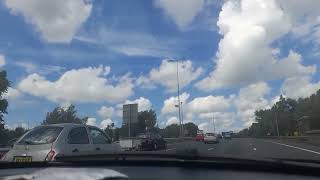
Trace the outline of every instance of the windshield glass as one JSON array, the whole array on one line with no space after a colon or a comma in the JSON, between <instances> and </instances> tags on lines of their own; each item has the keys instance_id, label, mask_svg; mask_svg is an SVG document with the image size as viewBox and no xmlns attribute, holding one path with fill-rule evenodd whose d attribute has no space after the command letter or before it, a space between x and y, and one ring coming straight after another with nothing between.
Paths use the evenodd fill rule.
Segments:
<instances>
[{"instance_id":1,"label":"windshield glass","mask_svg":"<svg viewBox=\"0 0 320 180\"><path fill-rule=\"evenodd\" d=\"M27 133L18 143L20 145L31 145L46 144L53 143L62 131L63 127L44 127L46 126L42 127L36 128Z\"/></svg>"},{"instance_id":2,"label":"windshield glass","mask_svg":"<svg viewBox=\"0 0 320 180\"><path fill-rule=\"evenodd\" d=\"M136 153L142 156L146 154L157 155L161 154L184 155L190 153L197 156L260 160L273 159L295 159L320 160L320 4L320 0L129 0L1 0L0 8L0 147L3 154L13 149L10 160L16 156L41 154L39 149L50 146L25 146L37 144L52 144L52 150L47 159L53 159L60 154L71 156L86 154ZM33 161L47 158L45 154L40 157L29 157ZM25 137L16 143L26 132Z\"/></svg>"}]
</instances>

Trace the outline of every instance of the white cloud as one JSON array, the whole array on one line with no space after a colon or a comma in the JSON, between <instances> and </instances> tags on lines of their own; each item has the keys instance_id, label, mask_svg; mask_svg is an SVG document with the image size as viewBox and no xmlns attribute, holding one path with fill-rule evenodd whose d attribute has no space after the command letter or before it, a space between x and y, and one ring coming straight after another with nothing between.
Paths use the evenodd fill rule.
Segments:
<instances>
[{"instance_id":1,"label":"white cloud","mask_svg":"<svg viewBox=\"0 0 320 180\"><path fill-rule=\"evenodd\" d=\"M179 124L179 121L177 117L172 117L168 118L168 119L166 123L166 127L167 126L174 124Z\"/></svg>"},{"instance_id":2,"label":"white cloud","mask_svg":"<svg viewBox=\"0 0 320 180\"><path fill-rule=\"evenodd\" d=\"M294 98L294 99L310 97L309 96L316 93L320 88L320 83L319 81L314 83L311 82L311 77L307 76L303 76L305 77L295 77L286 79L282 85L281 89L281 93L285 96L289 98Z\"/></svg>"},{"instance_id":3,"label":"white cloud","mask_svg":"<svg viewBox=\"0 0 320 180\"><path fill-rule=\"evenodd\" d=\"M55 72L59 72L58 73L64 70L65 68L60 66L48 65L38 65L31 62L24 61L21 61L13 63L17 66L24 68L27 73L36 73L44 75L50 74Z\"/></svg>"},{"instance_id":4,"label":"white cloud","mask_svg":"<svg viewBox=\"0 0 320 180\"><path fill-rule=\"evenodd\" d=\"M130 96L133 92L133 86L132 79L127 75L117 78L118 84L114 85L102 74L105 74L105 69L102 65L98 67L92 67L77 69L70 70L61 75L59 79L55 81L51 81L40 75L35 73L28 76L19 83L18 87L21 91L35 96L44 97L54 102L64 103L67 102L99 102L104 101L111 102L115 102L123 100Z\"/></svg>"},{"instance_id":5,"label":"white cloud","mask_svg":"<svg viewBox=\"0 0 320 180\"><path fill-rule=\"evenodd\" d=\"M30 0L26 1L16 0L6 0L5 4L10 11L13 15L23 15L26 22L34 25L38 31L40 31L44 39L45 39L49 42L70 42L77 31L90 15L92 7L92 4L87 1L81 0Z\"/></svg>"},{"instance_id":6,"label":"white cloud","mask_svg":"<svg viewBox=\"0 0 320 180\"><path fill-rule=\"evenodd\" d=\"M98 110L98 114L103 118L111 118L114 112L115 111L113 107L109 107L103 106Z\"/></svg>"},{"instance_id":7,"label":"white cloud","mask_svg":"<svg viewBox=\"0 0 320 180\"><path fill-rule=\"evenodd\" d=\"M213 133L214 130L213 125L214 124L207 122L205 122L198 125L198 127L199 129L204 131L204 133Z\"/></svg>"},{"instance_id":8,"label":"white cloud","mask_svg":"<svg viewBox=\"0 0 320 180\"><path fill-rule=\"evenodd\" d=\"M244 85L261 81L305 75L309 75L315 73L315 66L303 66L301 63L301 56L295 52L291 51L287 57L283 59L278 59L274 54L275 50L269 46L276 40L289 32L291 26L289 18L278 5L272 0L267 1L249 0L244 0L240 1L226 1L221 10L217 24L223 37L219 43L219 49L216 55L216 65L214 71L207 77L196 84L196 87L205 91L209 91L220 88L233 86Z\"/></svg>"},{"instance_id":9,"label":"white cloud","mask_svg":"<svg viewBox=\"0 0 320 180\"><path fill-rule=\"evenodd\" d=\"M140 76L140 77L136 79L136 86L143 89L147 89L151 90L156 88L156 86L152 80L144 76Z\"/></svg>"},{"instance_id":10,"label":"white cloud","mask_svg":"<svg viewBox=\"0 0 320 180\"><path fill-rule=\"evenodd\" d=\"M163 9L166 15L170 17L177 24L179 28L183 30L184 29L191 23L200 11L204 9L205 1L203 0L154 0L154 5Z\"/></svg>"},{"instance_id":11,"label":"white cloud","mask_svg":"<svg viewBox=\"0 0 320 180\"><path fill-rule=\"evenodd\" d=\"M103 129L104 129L111 125L113 122L111 119L104 119L106 120L102 120L100 124L100 128Z\"/></svg>"},{"instance_id":12,"label":"white cloud","mask_svg":"<svg viewBox=\"0 0 320 180\"><path fill-rule=\"evenodd\" d=\"M139 113L141 111L145 111L151 109L152 105L152 104L149 99L142 97L141 97L137 99L132 101L128 100L126 100L124 104L133 104L137 103L138 105L138 109Z\"/></svg>"},{"instance_id":13,"label":"white cloud","mask_svg":"<svg viewBox=\"0 0 320 180\"><path fill-rule=\"evenodd\" d=\"M90 32L90 34L83 34L74 38L80 41L97 45L101 45L109 50L129 56L138 56L161 57L169 57L176 56L184 49L180 46L181 40L177 38L173 37L161 37L155 36L151 34L132 31L121 31L112 29L108 29L104 27L103 28L99 28L94 32Z\"/></svg>"},{"instance_id":14,"label":"white cloud","mask_svg":"<svg viewBox=\"0 0 320 180\"><path fill-rule=\"evenodd\" d=\"M175 112L177 112L178 108L175 106L178 105L178 98L177 96L175 97L171 97L165 100L164 103L163 108L162 106L161 113L163 114L167 114ZM186 104L188 99L190 95L187 93L182 93L180 96L180 101L184 103L182 104Z\"/></svg>"},{"instance_id":15,"label":"white cloud","mask_svg":"<svg viewBox=\"0 0 320 180\"><path fill-rule=\"evenodd\" d=\"M235 106L237 110L237 115L238 117L247 127L250 126L255 119L255 111L261 109L265 109L270 107L270 102L264 97L269 94L271 90L269 86L264 82L260 82L258 83L249 85L245 87L240 89L238 95L234 101Z\"/></svg>"},{"instance_id":16,"label":"white cloud","mask_svg":"<svg viewBox=\"0 0 320 180\"><path fill-rule=\"evenodd\" d=\"M320 5L320 1L316 0L289 0L291 1L283 0L277 0L277 1L281 6L285 12L289 15L291 23L293 24L293 28L291 30L292 34L297 38L299 38L303 41L310 41L315 43L320 46L320 26L319 28L320 22L320 14L319 9Z\"/></svg>"},{"instance_id":17,"label":"white cloud","mask_svg":"<svg viewBox=\"0 0 320 180\"><path fill-rule=\"evenodd\" d=\"M197 117L204 120L204 122L200 123L205 130L211 130L208 132L213 132L214 130L215 129L216 131L217 132L226 131L230 130L234 128L233 126L236 121L236 113L234 112L216 112L212 113L199 113ZM213 117L214 119L214 124L213 121ZM214 127L215 125L215 128Z\"/></svg>"},{"instance_id":18,"label":"white cloud","mask_svg":"<svg viewBox=\"0 0 320 180\"><path fill-rule=\"evenodd\" d=\"M16 99L22 95L20 91L11 87L9 87L7 92L5 93L4 94L4 98L11 100L12 100Z\"/></svg>"},{"instance_id":19,"label":"white cloud","mask_svg":"<svg viewBox=\"0 0 320 180\"><path fill-rule=\"evenodd\" d=\"M210 96L203 97L199 97L195 98L187 104L187 106L188 112L193 111L191 112L199 113L218 112L225 111L229 108L231 104L229 99L226 99L222 96L216 96L208 95Z\"/></svg>"},{"instance_id":20,"label":"white cloud","mask_svg":"<svg viewBox=\"0 0 320 180\"><path fill-rule=\"evenodd\" d=\"M1 54L0 55L0 67L4 66L6 63L5 56Z\"/></svg>"},{"instance_id":21,"label":"white cloud","mask_svg":"<svg viewBox=\"0 0 320 180\"><path fill-rule=\"evenodd\" d=\"M163 60L159 68L155 68L151 70L148 78L153 82L161 85L165 87L166 87L169 92L173 92L177 90L177 66L176 62L170 62L167 60ZM180 88L182 89L193 81L197 79L202 73L203 72L202 68L194 68L192 63L189 59L185 61L179 61L178 69L179 73L179 78Z\"/></svg>"},{"instance_id":22,"label":"white cloud","mask_svg":"<svg viewBox=\"0 0 320 180\"><path fill-rule=\"evenodd\" d=\"M96 126L96 118L88 118L86 123L87 125Z\"/></svg>"}]
</instances>

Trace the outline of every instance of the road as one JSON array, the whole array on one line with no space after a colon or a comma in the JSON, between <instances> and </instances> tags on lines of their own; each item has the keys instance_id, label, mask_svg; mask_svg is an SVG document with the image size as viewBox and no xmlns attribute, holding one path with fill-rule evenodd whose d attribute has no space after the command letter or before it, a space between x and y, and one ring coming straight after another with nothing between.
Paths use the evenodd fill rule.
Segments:
<instances>
[{"instance_id":1,"label":"road","mask_svg":"<svg viewBox=\"0 0 320 180\"><path fill-rule=\"evenodd\" d=\"M206 155L234 157L249 158L281 158L304 159L315 159L320 160L320 146L311 145L302 143L294 142L288 142L271 139L240 138L234 138L231 140L222 140L217 144L205 144L202 142L190 141L168 144L167 149L162 151L169 152L174 152L179 149L190 148L196 148L201 155Z\"/></svg>"}]
</instances>

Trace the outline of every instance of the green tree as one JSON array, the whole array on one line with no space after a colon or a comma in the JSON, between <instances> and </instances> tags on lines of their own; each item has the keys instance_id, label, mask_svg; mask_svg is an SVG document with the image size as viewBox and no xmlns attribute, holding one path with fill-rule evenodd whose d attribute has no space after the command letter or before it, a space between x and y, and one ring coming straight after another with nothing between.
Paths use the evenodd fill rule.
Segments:
<instances>
[{"instance_id":1,"label":"green tree","mask_svg":"<svg viewBox=\"0 0 320 180\"><path fill-rule=\"evenodd\" d=\"M7 80L7 75L6 71L2 70L4 71L0 71L0 131L4 129L4 120L3 118L4 114L7 114L8 101L5 99L3 99L3 95L8 91L8 87L10 86L10 83L8 79Z\"/></svg>"},{"instance_id":2,"label":"green tree","mask_svg":"<svg viewBox=\"0 0 320 180\"><path fill-rule=\"evenodd\" d=\"M142 133L146 131L152 132L156 131L157 118L156 113L154 110L150 109L151 110L139 112L138 115L138 125L137 130L138 128L138 133Z\"/></svg>"},{"instance_id":3,"label":"green tree","mask_svg":"<svg viewBox=\"0 0 320 180\"><path fill-rule=\"evenodd\" d=\"M108 125L104 130L107 135L113 140L115 140L114 134L114 130L112 125Z\"/></svg>"},{"instance_id":4,"label":"green tree","mask_svg":"<svg viewBox=\"0 0 320 180\"><path fill-rule=\"evenodd\" d=\"M191 122L184 124L185 135L191 137L195 137L197 133L198 129L198 126Z\"/></svg>"},{"instance_id":5,"label":"green tree","mask_svg":"<svg viewBox=\"0 0 320 180\"><path fill-rule=\"evenodd\" d=\"M307 117L308 121L310 125L310 129L320 129L320 94L320 89L317 92L309 97L296 100L280 96L280 100L270 108L256 111L255 114L257 123L251 126L248 130L248 135L253 136L263 136L269 134L273 135L277 135L276 119L278 123L279 135L294 135L298 130L298 120L302 117Z\"/></svg>"},{"instance_id":6,"label":"green tree","mask_svg":"<svg viewBox=\"0 0 320 180\"><path fill-rule=\"evenodd\" d=\"M172 125L167 126L165 129L161 130L161 134L163 137L170 138L175 138L179 137L179 125L175 124L170 124Z\"/></svg>"},{"instance_id":7,"label":"green tree","mask_svg":"<svg viewBox=\"0 0 320 180\"><path fill-rule=\"evenodd\" d=\"M43 122L43 124L49 124L66 123L74 123L81 124L81 123L85 124L87 121L88 117L82 118L77 117L77 112L74 105L71 105L65 109L60 107L56 107L52 112L48 112L46 118Z\"/></svg>"}]
</instances>

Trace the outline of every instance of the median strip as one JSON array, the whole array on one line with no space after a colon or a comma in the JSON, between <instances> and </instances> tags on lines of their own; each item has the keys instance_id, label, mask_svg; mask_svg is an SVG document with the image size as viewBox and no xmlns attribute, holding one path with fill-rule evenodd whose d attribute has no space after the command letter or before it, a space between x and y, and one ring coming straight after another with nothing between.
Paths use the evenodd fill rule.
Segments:
<instances>
[{"instance_id":1,"label":"median strip","mask_svg":"<svg viewBox=\"0 0 320 180\"><path fill-rule=\"evenodd\" d=\"M286 144L276 142L268 141L266 141L274 144L276 144L284 146L293 148L305 151L316 154L320 155L320 152L315 151L307 149L294 146Z\"/></svg>"}]
</instances>

